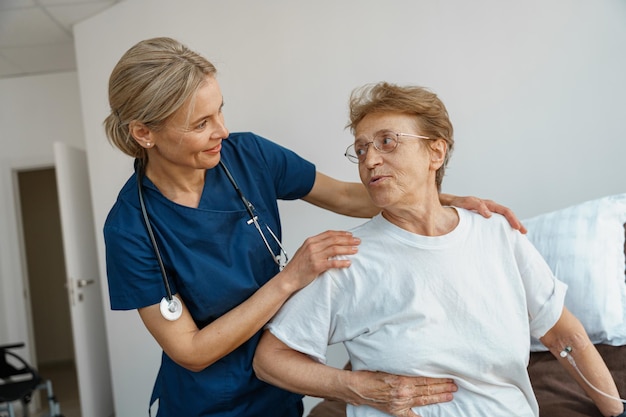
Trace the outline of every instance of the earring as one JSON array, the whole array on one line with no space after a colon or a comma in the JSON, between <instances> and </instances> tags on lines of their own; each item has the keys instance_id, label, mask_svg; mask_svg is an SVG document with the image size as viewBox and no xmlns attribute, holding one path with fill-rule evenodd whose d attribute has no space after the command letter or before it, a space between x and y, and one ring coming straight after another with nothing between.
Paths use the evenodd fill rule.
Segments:
<instances>
[{"instance_id":1,"label":"earring","mask_svg":"<svg viewBox=\"0 0 626 417\"><path fill-rule=\"evenodd\" d=\"M147 148L149 148L153 145L149 142L147 142L146 145Z\"/></svg>"}]
</instances>

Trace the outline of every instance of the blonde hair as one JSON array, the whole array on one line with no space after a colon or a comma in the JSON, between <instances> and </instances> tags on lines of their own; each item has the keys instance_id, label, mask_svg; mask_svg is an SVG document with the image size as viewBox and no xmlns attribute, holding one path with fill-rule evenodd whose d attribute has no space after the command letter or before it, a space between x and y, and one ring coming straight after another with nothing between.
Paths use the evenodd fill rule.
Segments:
<instances>
[{"instance_id":1,"label":"blonde hair","mask_svg":"<svg viewBox=\"0 0 626 417\"><path fill-rule=\"evenodd\" d=\"M440 138L444 139L447 145L447 151L442 166L436 171L436 184L439 191L441 190L441 184L445 173L445 169L454 146L453 129L446 107L436 94L423 87L415 86L400 86L385 82L374 84L369 84L354 90L351 95L349 103L350 122L347 126L354 135L358 124L370 113L389 112L400 113L415 116L417 125L421 129L420 133L432 139Z\"/></svg>"},{"instance_id":2,"label":"blonde hair","mask_svg":"<svg viewBox=\"0 0 626 417\"><path fill-rule=\"evenodd\" d=\"M122 56L110 75L109 82L109 102L111 110L103 124L109 141L127 155L144 160L147 158L146 151L130 135L129 124L134 121L142 123L151 129L158 130L162 128L169 117L175 113L185 102L193 96L208 76L214 76L217 71L212 63L176 40L164 36L141 41L132 47Z\"/></svg>"}]
</instances>

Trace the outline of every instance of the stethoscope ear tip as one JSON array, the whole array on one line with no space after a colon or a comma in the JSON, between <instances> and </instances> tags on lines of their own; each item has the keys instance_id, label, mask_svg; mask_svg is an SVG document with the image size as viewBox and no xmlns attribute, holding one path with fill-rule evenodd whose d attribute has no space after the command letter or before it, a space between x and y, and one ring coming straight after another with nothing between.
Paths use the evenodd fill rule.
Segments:
<instances>
[{"instance_id":1,"label":"stethoscope ear tip","mask_svg":"<svg viewBox=\"0 0 626 417\"><path fill-rule=\"evenodd\" d=\"M163 297L160 303L160 311L162 315L165 319L170 321L174 321L181 317L183 309L182 304L180 300L176 295L172 295L172 299L168 301L167 297Z\"/></svg>"}]
</instances>

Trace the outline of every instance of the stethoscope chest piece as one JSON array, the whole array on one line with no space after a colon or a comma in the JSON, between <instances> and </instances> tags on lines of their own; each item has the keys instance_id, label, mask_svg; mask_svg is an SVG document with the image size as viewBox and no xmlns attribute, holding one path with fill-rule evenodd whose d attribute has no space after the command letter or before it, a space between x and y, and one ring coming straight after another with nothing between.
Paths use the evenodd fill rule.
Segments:
<instances>
[{"instance_id":1,"label":"stethoscope chest piece","mask_svg":"<svg viewBox=\"0 0 626 417\"><path fill-rule=\"evenodd\" d=\"M162 315L165 319L170 321L174 321L181 317L183 308L180 299L176 295L172 295L172 299L168 301L167 297L163 297L160 303L160 311Z\"/></svg>"}]
</instances>

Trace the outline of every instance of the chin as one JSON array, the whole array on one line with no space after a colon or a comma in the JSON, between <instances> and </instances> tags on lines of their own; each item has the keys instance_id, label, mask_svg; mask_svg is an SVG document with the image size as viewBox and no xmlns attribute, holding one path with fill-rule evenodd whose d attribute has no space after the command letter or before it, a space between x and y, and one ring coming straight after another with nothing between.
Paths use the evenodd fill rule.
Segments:
<instances>
[{"instance_id":1,"label":"chin","mask_svg":"<svg viewBox=\"0 0 626 417\"><path fill-rule=\"evenodd\" d=\"M205 154L203 158L199 161L201 168L206 169L211 169L217 166L221 159L221 157L218 153L217 155L213 154Z\"/></svg>"},{"instance_id":2,"label":"chin","mask_svg":"<svg viewBox=\"0 0 626 417\"><path fill-rule=\"evenodd\" d=\"M389 200L382 198L375 198L374 196L370 196L371 199L374 205L375 206L381 210L389 206L390 203Z\"/></svg>"}]
</instances>

